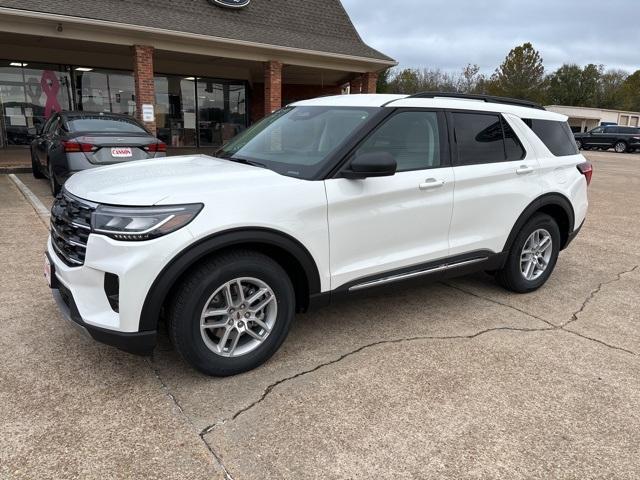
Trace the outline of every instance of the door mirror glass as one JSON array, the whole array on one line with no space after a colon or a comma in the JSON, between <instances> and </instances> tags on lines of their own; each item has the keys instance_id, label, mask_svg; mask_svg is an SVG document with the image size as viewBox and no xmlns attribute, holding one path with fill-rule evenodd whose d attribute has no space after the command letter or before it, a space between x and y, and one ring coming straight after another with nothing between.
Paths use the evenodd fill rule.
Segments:
<instances>
[{"instance_id":1,"label":"door mirror glass","mask_svg":"<svg viewBox=\"0 0 640 480\"><path fill-rule=\"evenodd\" d=\"M356 179L363 179L369 177L375 177L392 176L396 173L397 165L395 158L389 152L374 152L370 153L366 153L356 156L349 165L348 169L342 172L343 178Z\"/></svg>"}]
</instances>

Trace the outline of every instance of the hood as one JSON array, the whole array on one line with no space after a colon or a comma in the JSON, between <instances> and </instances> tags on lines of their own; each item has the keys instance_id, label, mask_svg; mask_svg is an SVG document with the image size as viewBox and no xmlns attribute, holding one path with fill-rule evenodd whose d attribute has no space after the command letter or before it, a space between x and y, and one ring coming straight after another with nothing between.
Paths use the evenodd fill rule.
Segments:
<instances>
[{"instance_id":1,"label":"hood","mask_svg":"<svg viewBox=\"0 0 640 480\"><path fill-rule=\"evenodd\" d=\"M195 155L145 160L87 170L75 174L65 184L65 189L77 197L97 203L116 205L137 206L149 206L159 204L202 203L213 194L225 190L234 190L254 184L263 187L285 185L290 182L299 182L300 180L280 175L267 169L237 163L204 155Z\"/></svg>"}]
</instances>

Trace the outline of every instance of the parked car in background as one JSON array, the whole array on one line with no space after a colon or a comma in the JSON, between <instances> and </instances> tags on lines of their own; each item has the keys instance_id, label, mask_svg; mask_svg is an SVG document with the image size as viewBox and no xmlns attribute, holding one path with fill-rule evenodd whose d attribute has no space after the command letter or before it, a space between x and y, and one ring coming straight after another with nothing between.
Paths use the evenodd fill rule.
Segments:
<instances>
[{"instance_id":1,"label":"parked car in background","mask_svg":"<svg viewBox=\"0 0 640 480\"><path fill-rule=\"evenodd\" d=\"M578 150L565 117L528 102L492 97L434 93L415 95L345 95L298 102L271 115L228 142L214 158L202 155L174 157L152 162L136 162L83 172L70 179L54 204L44 270L63 315L95 339L130 352L148 354L153 350L161 316L165 319L175 348L192 366L207 374L225 376L244 372L265 362L283 343L296 312L323 305L337 297L412 279L437 279L480 271L492 272L503 287L519 293L531 292L546 284L560 254L580 231L588 209L587 189L593 170Z\"/></svg>"},{"instance_id":2,"label":"parked car in background","mask_svg":"<svg viewBox=\"0 0 640 480\"><path fill-rule=\"evenodd\" d=\"M166 144L160 141L133 118L125 115L107 113L77 112L60 112L51 116L31 144L31 152L33 175L37 178L49 178L52 193L56 195L66 180L76 172L105 165L166 156Z\"/></svg>"},{"instance_id":3,"label":"parked car in background","mask_svg":"<svg viewBox=\"0 0 640 480\"><path fill-rule=\"evenodd\" d=\"M633 152L637 149L640 149L640 128L636 127L618 126L600 126L588 132L575 134L576 142L579 148L584 150L597 149L607 150L613 148L618 153Z\"/></svg>"}]
</instances>

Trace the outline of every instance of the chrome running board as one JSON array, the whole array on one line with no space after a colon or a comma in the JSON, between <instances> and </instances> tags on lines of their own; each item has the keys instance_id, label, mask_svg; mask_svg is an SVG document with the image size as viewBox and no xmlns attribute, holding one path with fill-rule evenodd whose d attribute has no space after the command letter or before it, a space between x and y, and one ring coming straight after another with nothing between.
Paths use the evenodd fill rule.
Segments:
<instances>
[{"instance_id":1,"label":"chrome running board","mask_svg":"<svg viewBox=\"0 0 640 480\"><path fill-rule=\"evenodd\" d=\"M478 258L449 264L444 264L436 267L394 275L387 277L358 284L349 288L349 292L357 291L377 286L422 276L440 271L444 271L463 266L478 263L489 259L487 257Z\"/></svg>"}]
</instances>

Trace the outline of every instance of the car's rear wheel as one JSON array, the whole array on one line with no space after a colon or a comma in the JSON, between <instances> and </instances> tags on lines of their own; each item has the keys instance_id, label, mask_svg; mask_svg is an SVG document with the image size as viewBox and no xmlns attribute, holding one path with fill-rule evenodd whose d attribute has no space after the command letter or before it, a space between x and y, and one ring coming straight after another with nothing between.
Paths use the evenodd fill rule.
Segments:
<instances>
[{"instance_id":1,"label":"car's rear wheel","mask_svg":"<svg viewBox=\"0 0 640 480\"><path fill-rule=\"evenodd\" d=\"M290 278L281 266L269 257L257 252L243 250L230 252L213 258L200 266L188 276L180 286L170 308L168 319L170 336L176 349L189 364L205 374L215 376L229 376L248 371L264 363L275 353L287 336L295 311L295 294Z\"/></svg>"},{"instance_id":2,"label":"car's rear wheel","mask_svg":"<svg viewBox=\"0 0 640 480\"><path fill-rule=\"evenodd\" d=\"M51 161L49 161L48 164L48 172L50 187L53 197L57 196L60 191L61 187L56 178L54 173L53 168Z\"/></svg>"},{"instance_id":3,"label":"car's rear wheel","mask_svg":"<svg viewBox=\"0 0 640 480\"><path fill-rule=\"evenodd\" d=\"M31 157L32 169L33 176L38 179L41 179L46 178L44 174L42 172L39 164L36 160L33 153L33 149L30 152Z\"/></svg>"},{"instance_id":4,"label":"car's rear wheel","mask_svg":"<svg viewBox=\"0 0 640 480\"><path fill-rule=\"evenodd\" d=\"M627 150L627 145L625 142L621 141L620 141L615 144L614 149L616 152L617 153L625 153Z\"/></svg>"},{"instance_id":5,"label":"car's rear wheel","mask_svg":"<svg viewBox=\"0 0 640 480\"><path fill-rule=\"evenodd\" d=\"M545 214L535 214L524 226L517 235L509 253L505 266L497 272L496 279L502 286L512 291L520 293L527 293L538 289L544 285L554 270L560 250L561 238L559 227L553 218Z\"/></svg>"}]
</instances>

